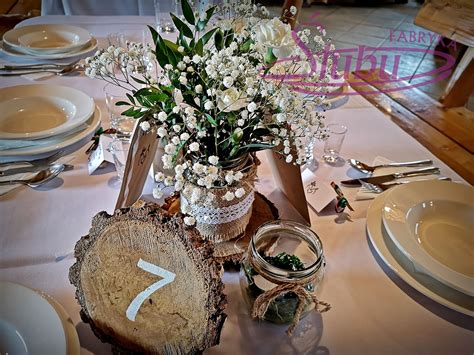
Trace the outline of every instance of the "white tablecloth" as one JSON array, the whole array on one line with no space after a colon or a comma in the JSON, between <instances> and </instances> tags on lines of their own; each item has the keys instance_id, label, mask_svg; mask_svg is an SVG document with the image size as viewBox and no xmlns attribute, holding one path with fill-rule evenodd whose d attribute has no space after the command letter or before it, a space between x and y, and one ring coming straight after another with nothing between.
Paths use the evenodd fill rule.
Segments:
<instances>
[{"instance_id":1,"label":"white tablecloth","mask_svg":"<svg viewBox=\"0 0 474 355\"><path fill-rule=\"evenodd\" d=\"M414 354L473 354L472 319L443 307L414 290L384 266L371 247L366 234L366 210L371 201L354 201L353 205L352 222L337 224L331 207L318 215L310 210L312 227L322 239L328 264L324 281L319 292L321 299L331 303L333 309L327 313L310 315L303 320L295 336L288 338L285 334L286 327L251 321L241 297L237 272L226 272L224 276L229 303L227 310L228 317L222 332L220 345L208 350L207 354ZM16 282L47 292L62 304L75 322L84 354L103 353L109 349L108 345L100 343L79 317L79 307L74 297L74 289L68 282L68 271L74 260L70 257L60 261L54 259L71 251L79 238L88 233L92 217L102 209L111 213L118 194L118 187L114 185L115 172L111 169L99 170L92 176L87 175L85 147L75 153L74 170L63 173L54 186L35 190L22 188L0 198L0 279ZM349 128L342 150L342 157L355 157L370 163L378 154L397 161L428 158L433 159L444 175L462 181L458 175L361 97L352 97L345 106L327 113L328 121L338 121ZM147 17L65 17L57 16L30 19L24 23L64 23L80 25L89 30L104 44L107 33L125 30L140 34ZM282 217L299 218L294 210L276 188L264 155L262 154L263 163L259 170L258 189L277 205ZM92 96L106 113L102 89L105 83L84 77L55 77L41 82L64 85L80 89ZM322 182L339 181L356 173L346 165L333 167L320 162L315 174ZM32 83L24 78L0 78L0 87ZM353 189L343 189L351 201L357 192ZM147 183L143 194L150 196L151 182ZM318 143L315 154L321 155L322 146Z\"/></svg>"}]
</instances>

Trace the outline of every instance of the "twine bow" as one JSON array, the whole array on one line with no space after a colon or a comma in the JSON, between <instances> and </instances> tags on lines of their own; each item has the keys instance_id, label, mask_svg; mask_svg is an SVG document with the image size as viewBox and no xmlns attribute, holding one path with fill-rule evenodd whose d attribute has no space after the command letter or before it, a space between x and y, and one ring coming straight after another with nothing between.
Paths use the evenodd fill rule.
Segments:
<instances>
[{"instance_id":1,"label":"twine bow","mask_svg":"<svg viewBox=\"0 0 474 355\"><path fill-rule=\"evenodd\" d=\"M291 336L300 319L303 310L307 302L314 302L315 306L314 310L320 313L326 312L331 309L330 304L318 300L316 296L307 291L302 285L298 284L285 283L277 286L272 289L265 292L257 297L253 305L252 316L253 319L263 319L272 301L274 301L278 296L293 292L298 298L299 302L292 322L290 326L287 330L287 334Z\"/></svg>"}]
</instances>

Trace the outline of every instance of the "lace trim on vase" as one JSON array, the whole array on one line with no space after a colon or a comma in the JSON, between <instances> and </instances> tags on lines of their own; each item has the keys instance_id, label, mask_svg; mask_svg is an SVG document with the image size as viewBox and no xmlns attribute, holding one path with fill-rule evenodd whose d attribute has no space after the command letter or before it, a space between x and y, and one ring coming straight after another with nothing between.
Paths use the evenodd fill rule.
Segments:
<instances>
[{"instance_id":1,"label":"lace trim on vase","mask_svg":"<svg viewBox=\"0 0 474 355\"><path fill-rule=\"evenodd\" d=\"M233 205L219 208L213 208L195 204L190 204L184 196L181 196L181 203L185 206L190 205L191 211L191 215L196 219L197 223L211 224L214 225L228 223L243 217L252 206L255 196L253 189L243 200Z\"/></svg>"}]
</instances>

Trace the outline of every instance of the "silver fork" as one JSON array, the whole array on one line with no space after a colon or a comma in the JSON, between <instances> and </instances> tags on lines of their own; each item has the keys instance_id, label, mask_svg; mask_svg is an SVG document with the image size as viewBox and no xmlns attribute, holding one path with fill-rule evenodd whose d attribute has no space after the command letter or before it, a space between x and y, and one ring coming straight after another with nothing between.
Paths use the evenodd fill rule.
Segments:
<instances>
[{"instance_id":1,"label":"silver fork","mask_svg":"<svg viewBox=\"0 0 474 355\"><path fill-rule=\"evenodd\" d=\"M19 71L21 70L11 72L1 73L0 72L0 76L4 77L13 76L17 76L33 74L42 73L50 73L54 74L58 76L63 76L80 71L84 69L84 66L81 64L74 64L76 65L66 67L60 70L54 68L50 68L46 69L41 68L33 69L35 68L29 69L25 69L25 71Z\"/></svg>"},{"instance_id":2,"label":"silver fork","mask_svg":"<svg viewBox=\"0 0 474 355\"><path fill-rule=\"evenodd\" d=\"M0 70L13 71L22 70L20 71L29 70L38 70L45 69L54 70L52 69L59 70L63 70L65 69L74 67L75 65L79 63L80 59L77 60L71 63L66 64L44 63L36 64L14 65L6 65L2 67L0 67Z\"/></svg>"},{"instance_id":3,"label":"silver fork","mask_svg":"<svg viewBox=\"0 0 474 355\"><path fill-rule=\"evenodd\" d=\"M390 183L382 184L376 184L370 183L360 180L359 180L362 186L362 187L370 192L377 193L381 193L395 186L401 185L413 182L414 181L406 181ZM451 178L445 177L441 177L436 180L447 181L451 181ZM421 180L415 180L418 181L423 181L434 180L432 179L425 179Z\"/></svg>"},{"instance_id":4,"label":"silver fork","mask_svg":"<svg viewBox=\"0 0 474 355\"><path fill-rule=\"evenodd\" d=\"M39 166L48 165L52 163L61 157L64 151L60 150L54 154L45 158L34 160L29 161L27 160L20 161L16 161L0 163L0 168L9 167L14 167L19 165L21 166L26 165L35 166Z\"/></svg>"}]
</instances>

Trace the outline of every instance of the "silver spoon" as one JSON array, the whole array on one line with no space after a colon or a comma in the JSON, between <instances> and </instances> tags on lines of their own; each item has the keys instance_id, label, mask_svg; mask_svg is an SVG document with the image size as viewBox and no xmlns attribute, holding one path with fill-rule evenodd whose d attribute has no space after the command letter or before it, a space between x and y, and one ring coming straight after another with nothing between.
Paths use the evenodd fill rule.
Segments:
<instances>
[{"instance_id":1,"label":"silver spoon","mask_svg":"<svg viewBox=\"0 0 474 355\"><path fill-rule=\"evenodd\" d=\"M50 166L46 169L41 171L31 178L30 179L18 180L0 181L0 186L18 184L26 185L33 188L37 187L53 179L57 176L64 170L65 166L62 164L55 164Z\"/></svg>"},{"instance_id":2,"label":"silver spoon","mask_svg":"<svg viewBox=\"0 0 474 355\"><path fill-rule=\"evenodd\" d=\"M407 162L392 163L384 164L373 166L368 165L359 161L355 159L349 159L349 164L354 168L366 174L372 174L377 168L394 167L409 167L429 165L433 164L433 160L423 160Z\"/></svg>"}]
</instances>

